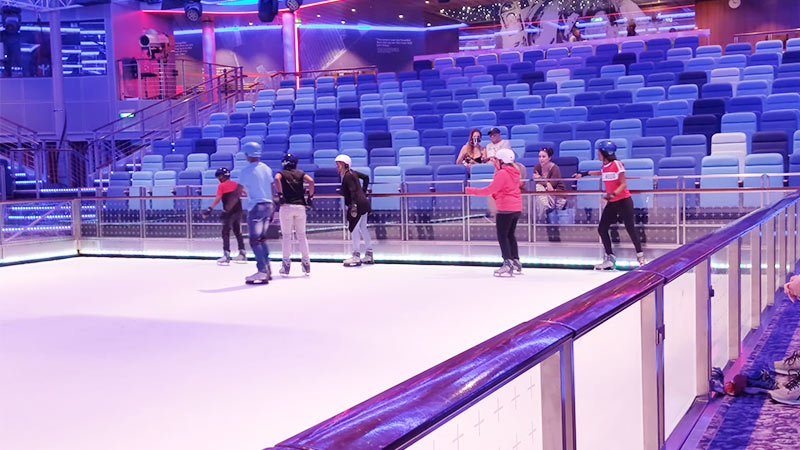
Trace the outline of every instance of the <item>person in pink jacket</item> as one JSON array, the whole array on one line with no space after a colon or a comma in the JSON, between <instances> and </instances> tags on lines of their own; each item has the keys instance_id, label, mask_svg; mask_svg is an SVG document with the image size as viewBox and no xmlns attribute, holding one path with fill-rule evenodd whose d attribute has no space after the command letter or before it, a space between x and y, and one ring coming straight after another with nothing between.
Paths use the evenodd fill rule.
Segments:
<instances>
[{"instance_id":1,"label":"person in pink jacket","mask_svg":"<svg viewBox=\"0 0 800 450\"><path fill-rule=\"evenodd\" d=\"M504 261L502 266L494 272L495 276L513 275L514 272L521 273L521 264L519 258L518 244L515 235L516 226L522 211L522 202L520 184L520 171L515 162L515 153L509 149L499 149L496 154L496 171L491 183L487 187L481 188L467 187L465 192L470 195L491 196L495 201L497 209L496 222L497 235L502 255Z\"/></svg>"}]
</instances>

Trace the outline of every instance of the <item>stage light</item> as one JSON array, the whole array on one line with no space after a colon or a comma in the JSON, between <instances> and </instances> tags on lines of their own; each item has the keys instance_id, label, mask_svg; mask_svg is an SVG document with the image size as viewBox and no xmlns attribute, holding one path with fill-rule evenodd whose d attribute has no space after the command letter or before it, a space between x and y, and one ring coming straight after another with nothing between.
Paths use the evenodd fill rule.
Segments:
<instances>
[{"instance_id":1,"label":"stage light","mask_svg":"<svg viewBox=\"0 0 800 450\"><path fill-rule=\"evenodd\" d=\"M292 12L296 11L302 6L303 2L303 0L287 0L286 3L287 8Z\"/></svg>"},{"instance_id":2,"label":"stage light","mask_svg":"<svg viewBox=\"0 0 800 450\"><path fill-rule=\"evenodd\" d=\"M263 22L272 22L275 18L278 12L278 0L258 0L258 13L259 19Z\"/></svg>"},{"instance_id":3,"label":"stage light","mask_svg":"<svg viewBox=\"0 0 800 450\"><path fill-rule=\"evenodd\" d=\"M201 20L202 14L202 4L198 1L188 1L184 6L185 17L191 22L197 22Z\"/></svg>"},{"instance_id":4,"label":"stage light","mask_svg":"<svg viewBox=\"0 0 800 450\"><path fill-rule=\"evenodd\" d=\"M9 34L15 34L19 32L21 24L21 9L16 7L6 6L2 6L2 23L5 30Z\"/></svg>"}]
</instances>

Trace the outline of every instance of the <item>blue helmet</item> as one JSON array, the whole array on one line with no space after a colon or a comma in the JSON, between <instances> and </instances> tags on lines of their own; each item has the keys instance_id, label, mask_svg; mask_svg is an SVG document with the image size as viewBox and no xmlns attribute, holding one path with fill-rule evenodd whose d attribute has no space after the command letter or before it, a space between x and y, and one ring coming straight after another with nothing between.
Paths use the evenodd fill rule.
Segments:
<instances>
[{"instance_id":1,"label":"blue helmet","mask_svg":"<svg viewBox=\"0 0 800 450\"><path fill-rule=\"evenodd\" d=\"M298 158L295 154L287 153L282 160L282 165L283 169L287 170L291 170L296 168L298 164Z\"/></svg>"},{"instance_id":2,"label":"blue helmet","mask_svg":"<svg viewBox=\"0 0 800 450\"><path fill-rule=\"evenodd\" d=\"M602 140L597 145L597 149L603 152L608 155L615 155L617 149L617 145L613 141L609 140Z\"/></svg>"},{"instance_id":3,"label":"blue helmet","mask_svg":"<svg viewBox=\"0 0 800 450\"><path fill-rule=\"evenodd\" d=\"M255 142L247 142L246 144L242 145L241 150L245 155L249 157L253 157L257 158L260 157L262 146Z\"/></svg>"}]
</instances>

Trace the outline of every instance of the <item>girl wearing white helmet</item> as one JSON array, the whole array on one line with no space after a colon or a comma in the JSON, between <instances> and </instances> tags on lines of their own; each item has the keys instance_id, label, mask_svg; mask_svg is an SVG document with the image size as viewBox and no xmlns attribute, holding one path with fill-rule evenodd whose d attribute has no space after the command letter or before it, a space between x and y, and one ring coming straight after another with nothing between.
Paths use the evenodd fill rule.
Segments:
<instances>
[{"instance_id":1,"label":"girl wearing white helmet","mask_svg":"<svg viewBox=\"0 0 800 450\"><path fill-rule=\"evenodd\" d=\"M349 267L358 266L362 264L373 264L374 260L371 239L367 226L367 216L372 210L366 194L370 178L366 175L351 169L351 159L348 155L342 154L335 158L337 168L342 178L341 193L344 198L347 211L348 227L352 237L352 256L344 261L344 266ZM365 257L361 258L361 251L363 247ZM359 246L363 238L364 247Z\"/></svg>"},{"instance_id":2,"label":"girl wearing white helmet","mask_svg":"<svg viewBox=\"0 0 800 450\"><path fill-rule=\"evenodd\" d=\"M472 195L491 196L495 201L497 209L496 222L497 236L503 259L503 265L494 272L495 276L513 275L514 272L521 273L521 264L519 258L518 246L515 234L516 228L522 210L521 187L520 189L521 174L519 168L515 162L515 154L512 150L504 148L497 150L495 156L497 169L490 185L483 188L466 187L465 193Z\"/></svg>"}]
</instances>

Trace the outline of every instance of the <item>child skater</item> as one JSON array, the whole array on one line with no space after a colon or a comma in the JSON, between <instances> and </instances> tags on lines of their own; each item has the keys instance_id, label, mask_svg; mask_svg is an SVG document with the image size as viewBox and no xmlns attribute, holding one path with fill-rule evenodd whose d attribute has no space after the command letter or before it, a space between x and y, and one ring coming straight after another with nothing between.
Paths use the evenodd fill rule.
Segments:
<instances>
[{"instance_id":1,"label":"child skater","mask_svg":"<svg viewBox=\"0 0 800 450\"><path fill-rule=\"evenodd\" d=\"M643 266L646 262L641 243L634 226L634 208L630 193L627 187L624 165L616 159L617 144L610 140L606 140L599 143L597 149L597 156L603 164L600 171L590 171L574 174L578 178L589 175L596 176L601 175L606 192L604 198L607 202L601 216L598 229L605 251L605 256L603 262L595 266L595 270L601 270L614 269L616 260L612 249L609 231L611 225L622 219L628 234L635 247L638 263Z\"/></svg>"},{"instance_id":2,"label":"child skater","mask_svg":"<svg viewBox=\"0 0 800 450\"><path fill-rule=\"evenodd\" d=\"M359 266L363 264L373 264L374 260L371 239L367 226L367 217L371 210L370 203L366 196L369 180L368 176L351 169L351 159L348 155L340 154L335 159L338 170L342 178L341 193L344 199L347 210L348 227L352 237L352 256L343 262L344 266L349 267ZM364 244L364 258L360 257L360 242L363 238Z\"/></svg>"},{"instance_id":3,"label":"child skater","mask_svg":"<svg viewBox=\"0 0 800 450\"><path fill-rule=\"evenodd\" d=\"M282 237L282 266L279 273L284 276L289 276L291 261L291 240L292 232L295 232L300 246L302 271L306 276L310 275L310 265L309 248L306 236L306 208L311 208L314 192L314 179L297 167L298 161L297 156L290 153L285 155L282 161L283 170L275 175L275 187L278 194L280 206L279 214ZM304 182L309 184L308 199L305 195Z\"/></svg>"},{"instance_id":4,"label":"child skater","mask_svg":"<svg viewBox=\"0 0 800 450\"><path fill-rule=\"evenodd\" d=\"M236 238L238 246L239 254L232 259L237 262L246 262L246 254L244 242L241 230L241 220L242 210L241 195L243 190L241 185L229 179L231 175L229 169L223 167L218 169L215 174L220 183L218 186L216 196L212 203L203 213L203 217L208 217L216 206L222 201L223 211L221 215L223 248L224 252L223 257L217 260L217 264L226 265L231 261L230 250L230 233L232 229Z\"/></svg>"}]
</instances>

